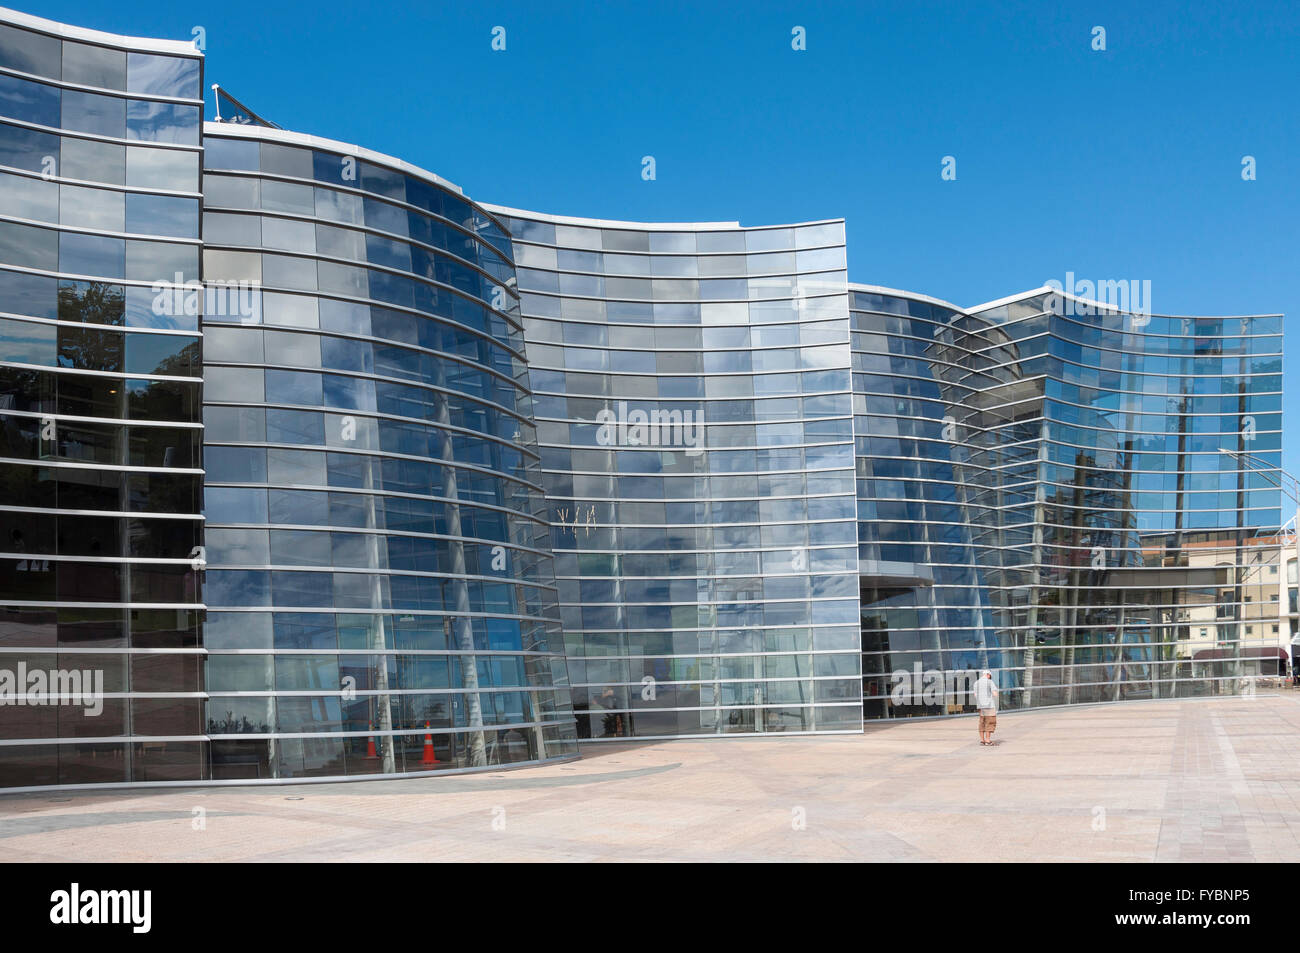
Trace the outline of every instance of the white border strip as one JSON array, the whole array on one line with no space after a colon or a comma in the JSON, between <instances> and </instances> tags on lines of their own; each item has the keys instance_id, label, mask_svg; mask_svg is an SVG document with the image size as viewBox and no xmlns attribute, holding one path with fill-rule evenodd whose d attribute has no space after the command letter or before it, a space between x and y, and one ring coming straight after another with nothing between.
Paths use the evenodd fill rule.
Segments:
<instances>
[{"instance_id":1,"label":"white border strip","mask_svg":"<svg viewBox=\"0 0 1300 953\"><path fill-rule=\"evenodd\" d=\"M519 209L488 203L478 203L485 209L496 215L518 218L555 224L637 231L666 231L689 232L729 230L753 231L792 228L821 225L840 224L846 221L842 218L758 226L742 226L738 221L724 222L690 222L684 223L624 221L560 215ZM842 247L837 244L827 247ZM698 253L686 253L692 256Z\"/></svg>"}]
</instances>

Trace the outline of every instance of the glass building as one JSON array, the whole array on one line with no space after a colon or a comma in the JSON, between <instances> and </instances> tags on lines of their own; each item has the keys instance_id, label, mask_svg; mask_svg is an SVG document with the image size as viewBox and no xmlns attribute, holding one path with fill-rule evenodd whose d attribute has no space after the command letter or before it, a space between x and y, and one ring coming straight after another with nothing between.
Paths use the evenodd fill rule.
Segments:
<instances>
[{"instance_id":1,"label":"glass building","mask_svg":"<svg viewBox=\"0 0 1300 953\"><path fill-rule=\"evenodd\" d=\"M1281 319L1276 316L1217 318L1169 317L1122 310L1044 288L965 312L937 300L866 286L853 286L854 355L865 698L867 718L972 712L969 686L979 669L992 668L1006 708L1231 693L1286 670L1285 633L1278 632L1279 552L1294 538L1280 533Z\"/></svg>"},{"instance_id":2,"label":"glass building","mask_svg":"<svg viewBox=\"0 0 1300 953\"><path fill-rule=\"evenodd\" d=\"M975 672L992 669L1005 709L1240 692L1285 668L1295 612L1283 552L1296 544L1281 515L1281 317L1161 317L1104 287L1112 307L1046 287L972 308L847 279L844 220L767 227L599 221L476 203L440 177L371 150L274 128L227 94L224 122L202 123L203 57L188 43L117 37L0 10L0 787L276 782L479 770L576 758L580 741L862 731L864 720L968 714Z\"/></svg>"},{"instance_id":3,"label":"glass building","mask_svg":"<svg viewBox=\"0 0 1300 953\"><path fill-rule=\"evenodd\" d=\"M996 366L1014 370L982 392L978 433L971 434L972 455L987 474L982 503L997 510L995 546L985 548L989 593L1003 645L1001 664L1004 695L1018 706L1034 706L1234 692L1286 666L1278 628L1279 556L1283 545L1280 489L1282 329L1280 316L1178 317L1137 313L1042 288L973 310L970 317L1004 334Z\"/></svg>"},{"instance_id":4,"label":"glass building","mask_svg":"<svg viewBox=\"0 0 1300 953\"><path fill-rule=\"evenodd\" d=\"M565 638L580 738L669 737L744 732L861 730L849 332L843 221L770 228L606 222L497 209L513 236Z\"/></svg>"},{"instance_id":5,"label":"glass building","mask_svg":"<svg viewBox=\"0 0 1300 953\"><path fill-rule=\"evenodd\" d=\"M358 148L254 125L212 125L205 139L204 265L211 307L205 317L207 723L213 779L370 775L495 766L573 756L575 729L566 680L510 239L496 219L437 176Z\"/></svg>"},{"instance_id":6,"label":"glass building","mask_svg":"<svg viewBox=\"0 0 1300 953\"><path fill-rule=\"evenodd\" d=\"M0 23L0 671L0 786L196 779L203 776L200 544L202 487L200 405L200 167L202 60L189 43L130 39L68 27L7 12Z\"/></svg>"},{"instance_id":7,"label":"glass building","mask_svg":"<svg viewBox=\"0 0 1300 953\"><path fill-rule=\"evenodd\" d=\"M946 714L969 710L970 681L980 669L1002 667L984 568L988 550L996 548L997 510L983 496L990 476L986 465L959 436L958 428L977 429L983 393L1000 378L999 332L967 317L958 307L929 297L873 286L851 285L854 423L860 581L864 714L868 718Z\"/></svg>"}]
</instances>

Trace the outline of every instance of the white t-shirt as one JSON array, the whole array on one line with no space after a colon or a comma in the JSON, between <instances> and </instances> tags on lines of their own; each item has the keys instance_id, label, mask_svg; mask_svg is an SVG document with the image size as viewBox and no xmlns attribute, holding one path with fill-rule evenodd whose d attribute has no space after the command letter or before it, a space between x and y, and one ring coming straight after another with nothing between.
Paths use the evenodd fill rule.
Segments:
<instances>
[{"instance_id":1,"label":"white t-shirt","mask_svg":"<svg viewBox=\"0 0 1300 953\"><path fill-rule=\"evenodd\" d=\"M974 691L976 707L982 711L990 710L997 712L997 697L994 684L991 678L982 677L977 680Z\"/></svg>"}]
</instances>

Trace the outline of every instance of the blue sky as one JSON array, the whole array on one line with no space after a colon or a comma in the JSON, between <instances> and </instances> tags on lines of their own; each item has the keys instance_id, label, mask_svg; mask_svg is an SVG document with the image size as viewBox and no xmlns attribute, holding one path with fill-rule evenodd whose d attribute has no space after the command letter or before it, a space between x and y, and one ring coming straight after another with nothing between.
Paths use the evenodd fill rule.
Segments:
<instances>
[{"instance_id":1,"label":"blue sky","mask_svg":"<svg viewBox=\"0 0 1300 953\"><path fill-rule=\"evenodd\" d=\"M1294 52L1300 44L1300 5L1141 3L812 3L436 2L373 4L118 2L43 0L38 15L114 32L188 39L196 24L207 31L207 82L219 82L251 107L284 126L392 153L447 177L479 200L566 214L633 220L738 220L749 226L845 216L851 279L931 293L966 306L1066 277L1151 280L1154 311L1179 314L1287 313L1287 378L1296 381L1300 308L1300 134ZM1284 449L1284 466L1300 474L1300 440ZM1291 430L1300 416L1294 383L1285 402ZM1248 154L1257 160L1257 180L1242 181L1241 162ZM643 155L656 157L656 181L640 178ZM791 29L806 27L807 50L791 50ZM506 27L506 51L491 51L492 28ZM956 157L957 179L942 181L941 160ZM1106 28L1106 51L1091 49L1093 26Z\"/></svg>"}]
</instances>

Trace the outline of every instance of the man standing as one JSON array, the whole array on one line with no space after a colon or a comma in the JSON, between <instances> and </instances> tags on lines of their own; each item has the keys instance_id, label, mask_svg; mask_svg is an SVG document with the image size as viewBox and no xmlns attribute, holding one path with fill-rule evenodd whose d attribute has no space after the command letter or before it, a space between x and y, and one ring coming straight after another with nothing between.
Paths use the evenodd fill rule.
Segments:
<instances>
[{"instance_id":1,"label":"man standing","mask_svg":"<svg viewBox=\"0 0 1300 953\"><path fill-rule=\"evenodd\" d=\"M993 746L992 735L996 728L997 699L1000 692L992 680L991 670L983 670L976 684L974 693L976 706L979 712L979 720L978 727L981 746Z\"/></svg>"}]
</instances>

